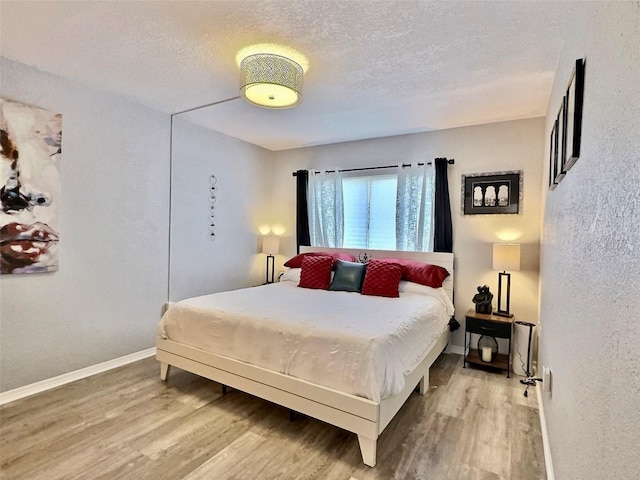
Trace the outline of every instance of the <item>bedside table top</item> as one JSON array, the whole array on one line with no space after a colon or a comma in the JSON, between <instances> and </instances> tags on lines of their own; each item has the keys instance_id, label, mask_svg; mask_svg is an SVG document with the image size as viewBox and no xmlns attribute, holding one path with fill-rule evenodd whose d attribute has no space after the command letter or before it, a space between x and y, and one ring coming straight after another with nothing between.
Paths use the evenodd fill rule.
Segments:
<instances>
[{"instance_id":1,"label":"bedside table top","mask_svg":"<svg viewBox=\"0 0 640 480\"><path fill-rule=\"evenodd\" d=\"M466 312L466 317L470 317L482 320L485 320L493 322L503 323L510 324L514 322L514 317L508 318L510 317L496 316L498 315L476 313L475 308L471 308Z\"/></svg>"}]
</instances>

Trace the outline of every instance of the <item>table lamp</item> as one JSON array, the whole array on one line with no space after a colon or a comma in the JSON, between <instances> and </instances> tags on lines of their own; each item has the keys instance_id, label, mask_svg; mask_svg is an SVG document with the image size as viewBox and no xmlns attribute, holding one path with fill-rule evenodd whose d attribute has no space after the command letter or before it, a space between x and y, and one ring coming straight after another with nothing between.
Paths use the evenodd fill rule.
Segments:
<instances>
[{"instance_id":1,"label":"table lamp","mask_svg":"<svg viewBox=\"0 0 640 480\"><path fill-rule=\"evenodd\" d=\"M493 315L508 317L514 317L510 312L510 280L511 274L506 271L520 271L520 244L493 244L493 270L500 271L498 278L498 290L497 309ZM506 295L503 296L503 284L506 283ZM503 298L505 301L503 306Z\"/></svg>"},{"instance_id":2,"label":"table lamp","mask_svg":"<svg viewBox=\"0 0 640 480\"><path fill-rule=\"evenodd\" d=\"M274 283L275 255L279 253L279 237L271 235L263 236L262 247L262 253L267 254L266 265L266 284Z\"/></svg>"}]
</instances>

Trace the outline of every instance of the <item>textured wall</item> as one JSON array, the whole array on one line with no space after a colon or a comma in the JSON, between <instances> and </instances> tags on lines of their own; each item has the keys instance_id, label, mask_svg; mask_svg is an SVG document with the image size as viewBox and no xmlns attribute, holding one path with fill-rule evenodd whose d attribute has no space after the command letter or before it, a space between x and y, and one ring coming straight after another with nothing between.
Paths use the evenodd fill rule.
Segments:
<instances>
[{"instance_id":1,"label":"textured wall","mask_svg":"<svg viewBox=\"0 0 640 480\"><path fill-rule=\"evenodd\" d=\"M172 167L170 301L176 301L192 296L264 283L265 255L259 255L260 226L269 224L268 193L270 186L268 180L273 153L264 149L176 118L174 123ZM209 241L209 178L212 173L217 177L215 212L215 241Z\"/></svg>"},{"instance_id":2,"label":"textured wall","mask_svg":"<svg viewBox=\"0 0 640 480\"><path fill-rule=\"evenodd\" d=\"M521 319L533 322L538 322L538 264L541 214L540 189L542 170L540 159L543 155L544 141L544 121L540 118L444 130L439 131L305 148L275 153L277 161L273 176L273 213L275 221L285 226L288 237L283 253L295 254L295 180L291 175L293 170L309 168L360 167L430 160L444 155L457 161L448 170L454 237L454 252L456 260L455 295L456 316L461 323L479 284L488 284L497 294L497 272L492 270L492 244L502 238L522 244L522 271L512 273L512 311ZM524 170L522 215L494 215L464 216L460 214L461 174L493 172L507 170ZM463 343L463 330L454 335L453 343L461 347Z\"/></svg>"},{"instance_id":3,"label":"textured wall","mask_svg":"<svg viewBox=\"0 0 640 480\"><path fill-rule=\"evenodd\" d=\"M553 374L552 394L542 394L556 479L564 480L637 479L640 466L637 447L640 443L640 362L637 351L640 334L640 177L640 100L638 86L640 79L640 1L582 5L576 14L560 59L550 103L545 131L549 133L576 58L586 57L586 79L581 157L556 189L544 194L546 198L541 255L541 320L540 363L551 367Z\"/></svg>"},{"instance_id":4,"label":"textured wall","mask_svg":"<svg viewBox=\"0 0 640 480\"><path fill-rule=\"evenodd\" d=\"M145 349L154 346L156 326L167 291L169 188L169 117L131 103L120 97L90 89L79 84L0 58L0 96L58 112L63 115L59 265L59 271L54 273L6 276L0 277L0 323L1 377L0 390L5 391Z\"/></svg>"}]
</instances>

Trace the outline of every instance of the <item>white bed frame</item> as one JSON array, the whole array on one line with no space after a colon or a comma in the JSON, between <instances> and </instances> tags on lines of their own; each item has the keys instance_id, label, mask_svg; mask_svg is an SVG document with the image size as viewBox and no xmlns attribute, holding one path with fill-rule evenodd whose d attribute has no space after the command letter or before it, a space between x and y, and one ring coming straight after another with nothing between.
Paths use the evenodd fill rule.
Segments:
<instances>
[{"instance_id":1,"label":"white bed frame","mask_svg":"<svg viewBox=\"0 0 640 480\"><path fill-rule=\"evenodd\" d=\"M429 368L448 344L450 335L448 329L438 338L433 347L421 363L406 377L406 386L402 392L378 402L342 392L236 360L173 341L158 338L156 358L161 364L161 380L167 380L171 365L278 404L357 434L364 464L373 468L376 464L376 446L378 437L400 409L417 385L420 394L424 396L429 384ZM396 252L370 250L366 252L370 258L403 258L417 260L441 266L451 273L443 285L451 299L453 291L453 253ZM336 251L350 253L358 258L361 250L335 249L316 247L301 247L301 252L316 251Z\"/></svg>"}]
</instances>

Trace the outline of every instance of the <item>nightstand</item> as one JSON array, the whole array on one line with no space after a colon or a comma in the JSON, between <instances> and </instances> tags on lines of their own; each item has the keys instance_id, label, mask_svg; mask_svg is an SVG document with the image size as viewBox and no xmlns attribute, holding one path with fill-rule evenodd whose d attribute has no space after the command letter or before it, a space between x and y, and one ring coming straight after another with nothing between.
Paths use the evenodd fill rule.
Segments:
<instances>
[{"instance_id":1,"label":"nightstand","mask_svg":"<svg viewBox=\"0 0 640 480\"><path fill-rule=\"evenodd\" d=\"M465 331L465 353L463 365L465 369L467 363L507 371L507 377L510 377L511 363L512 326L514 318L510 318L488 314L484 314L476 313L475 308L470 308L466 314ZM508 339L508 353L498 353L496 357L492 362L484 362L478 352L477 348L471 346L471 340L472 334L484 335L494 337Z\"/></svg>"}]
</instances>

